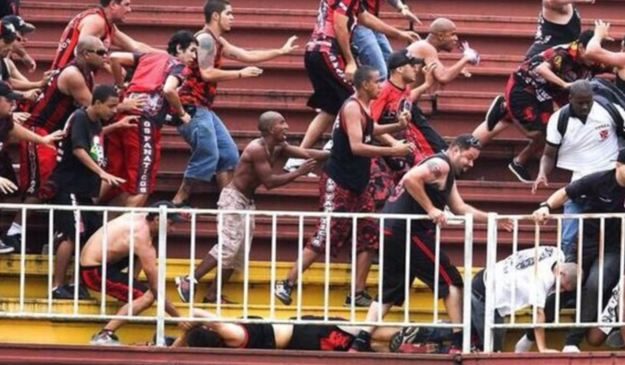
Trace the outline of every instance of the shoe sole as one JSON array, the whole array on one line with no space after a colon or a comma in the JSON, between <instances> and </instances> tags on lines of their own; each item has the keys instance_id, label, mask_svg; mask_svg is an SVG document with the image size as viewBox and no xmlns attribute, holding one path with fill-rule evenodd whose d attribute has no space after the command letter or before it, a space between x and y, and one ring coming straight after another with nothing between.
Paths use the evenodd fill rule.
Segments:
<instances>
[{"instance_id":1,"label":"shoe sole","mask_svg":"<svg viewBox=\"0 0 625 365\"><path fill-rule=\"evenodd\" d=\"M183 295L181 285L181 281L180 277L176 277L175 279L176 289L177 287L177 292L180 298L183 303L188 303L189 301L190 300L185 300L185 298Z\"/></svg>"},{"instance_id":2,"label":"shoe sole","mask_svg":"<svg viewBox=\"0 0 625 365\"><path fill-rule=\"evenodd\" d=\"M15 249L11 247L10 248L4 249L0 249L0 254L9 254L15 252Z\"/></svg>"},{"instance_id":3,"label":"shoe sole","mask_svg":"<svg viewBox=\"0 0 625 365\"><path fill-rule=\"evenodd\" d=\"M285 305L290 305L292 302L292 298L290 297L280 295L282 294L277 293L274 295Z\"/></svg>"},{"instance_id":4,"label":"shoe sole","mask_svg":"<svg viewBox=\"0 0 625 365\"><path fill-rule=\"evenodd\" d=\"M533 181L524 179L522 176L520 176L512 166L510 163L507 168L516 176L518 180L524 183L529 184L533 183Z\"/></svg>"},{"instance_id":5,"label":"shoe sole","mask_svg":"<svg viewBox=\"0 0 625 365\"><path fill-rule=\"evenodd\" d=\"M498 95L491 103L488 109L486 114L485 119L487 122L487 128L489 132L492 131L499 121L499 119L495 121L491 125L489 116L493 113L494 113L494 107L500 105L503 100L505 100L503 96L502 95Z\"/></svg>"}]
</instances>

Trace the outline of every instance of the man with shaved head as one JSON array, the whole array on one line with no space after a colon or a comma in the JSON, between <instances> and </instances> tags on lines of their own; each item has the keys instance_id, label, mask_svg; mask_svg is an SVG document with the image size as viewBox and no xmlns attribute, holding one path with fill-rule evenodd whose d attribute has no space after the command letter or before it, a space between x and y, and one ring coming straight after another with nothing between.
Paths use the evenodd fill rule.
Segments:
<instances>
[{"instance_id":1,"label":"man with shaved head","mask_svg":"<svg viewBox=\"0 0 625 365\"><path fill-rule=\"evenodd\" d=\"M423 40L416 41L408 47L408 51L412 57L423 59L428 69L432 69L434 84L446 85L458 77L468 65L477 65L479 61L479 54L465 43L460 48L463 52L462 57L450 67L443 66L439 58L439 51L450 52L457 46L458 38L454 22L446 18L437 18L430 25L428 36ZM441 152L447 148L447 144L425 117L421 109L414 103L411 107L411 122L418 127L422 142L419 147L426 156ZM415 83L416 88L425 84L425 77L422 72Z\"/></svg>"},{"instance_id":2,"label":"man with shaved head","mask_svg":"<svg viewBox=\"0 0 625 365\"><path fill-rule=\"evenodd\" d=\"M261 137L250 142L243 152L234 172L232 183L222 189L218 203L218 210L255 210L253 199L256 189L262 185L268 190L285 185L299 177L307 174L313 170L317 163L329 158L329 152L302 148L289 145L286 141L287 122L281 114L274 111L269 111L262 114L258 121L258 129L261 133ZM195 270L193 277L176 277L176 282L181 299L186 303L192 300L193 294L190 290L190 282L201 278L218 265L218 260L222 260L222 283L226 283L235 270L240 271L244 270L246 230L245 216L240 214L224 214L221 225L218 230L222 236L223 247L220 256L217 244L205 256L201 263ZM291 157L307 159L299 168L292 172L281 174L275 174L273 168L275 161L283 157ZM217 279L210 286L204 302L215 302L217 298ZM250 216L250 227L248 244L251 244L254 225L254 216ZM222 302L226 302L226 298L221 297Z\"/></svg>"}]
</instances>

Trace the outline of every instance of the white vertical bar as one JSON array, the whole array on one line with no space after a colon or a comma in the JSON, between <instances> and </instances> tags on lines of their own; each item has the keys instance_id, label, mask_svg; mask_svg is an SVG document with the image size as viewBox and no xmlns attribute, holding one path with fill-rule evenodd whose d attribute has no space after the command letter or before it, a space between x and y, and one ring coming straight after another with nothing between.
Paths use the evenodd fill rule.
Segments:
<instances>
[{"instance_id":1,"label":"white vertical bar","mask_svg":"<svg viewBox=\"0 0 625 365\"><path fill-rule=\"evenodd\" d=\"M433 324L438 323L438 317L439 303L438 299L439 291L439 286L440 254L440 244L441 230L439 225L437 223L435 234L435 258L434 279L433 306L434 304L433 315Z\"/></svg>"},{"instance_id":2,"label":"white vertical bar","mask_svg":"<svg viewBox=\"0 0 625 365\"><path fill-rule=\"evenodd\" d=\"M352 235L351 258L351 280L350 293L351 297L350 310L350 322L356 322L355 311L355 294L356 278L357 256L357 218L352 216L352 229L351 227Z\"/></svg>"},{"instance_id":3,"label":"white vertical bar","mask_svg":"<svg viewBox=\"0 0 625 365\"><path fill-rule=\"evenodd\" d=\"M102 249L102 271L101 294L101 298L100 313L103 317L106 313L106 289L107 267L107 258L108 236L108 210L104 210L103 215L103 232L101 245Z\"/></svg>"},{"instance_id":4,"label":"white vertical bar","mask_svg":"<svg viewBox=\"0 0 625 365\"><path fill-rule=\"evenodd\" d=\"M277 253L276 255L277 247L277 214L272 214L271 246L270 274L271 278L270 279L270 319L275 319L275 293L276 273L276 269Z\"/></svg>"},{"instance_id":5,"label":"white vertical bar","mask_svg":"<svg viewBox=\"0 0 625 365\"><path fill-rule=\"evenodd\" d=\"M20 251L21 255L20 260L20 284L19 295L20 299L19 304L19 311L20 313L24 312L25 282L25 251L27 235L26 216L26 207L21 207L21 217L22 235Z\"/></svg>"},{"instance_id":6,"label":"white vertical bar","mask_svg":"<svg viewBox=\"0 0 625 365\"><path fill-rule=\"evenodd\" d=\"M463 316L463 342L462 349L463 353L470 353L471 349L471 308L472 286L472 270L473 236L473 214L467 213L465 216L465 234L464 257L464 287Z\"/></svg>"},{"instance_id":7,"label":"white vertical bar","mask_svg":"<svg viewBox=\"0 0 625 365\"><path fill-rule=\"evenodd\" d=\"M622 301L623 296L624 282L623 278L625 274L624 271L625 260L622 258L625 258L625 217L621 217L621 240L620 259L621 257L620 264L620 272L618 286L619 284L619 301L618 299L619 304L617 308L619 308L618 318L618 322L621 323L623 322L623 299Z\"/></svg>"},{"instance_id":8,"label":"white vertical bar","mask_svg":"<svg viewBox=\"0 0 625 365\"><path fill-rule=\"evenodd\" d=\"M578 278L581 279L577 281L576 298L575 323L579 324L581 320L581 302L582 280L583 254L583 242L584 226L583 222L585 218L579 216L578 229Z\"/></svg>"},{"instance_id":9,"label":"white vertical bar","mask_svg":"<svg viewBox=\"0 0 625 365\"><path fill-rule=\"evenodd\" d=\"M245 212L245 230L244 245L245 243L244 252L244 276L243 299L243 318L248 320L249 292L249 266L250 244L250 216L253 212Z\"/></svg>"},{"instance_id":10,"label":"white vertical bar","mask_svg":"<svg viewBox=\"0 0 625 365\"><path fill-rule=\"evenodd\" d=\"M600 226L599 249L599 282L598 286L599 290L598 300L597 315L598 322L602 324L601 313L603 310L603 294L604 273L605 257L604 253L605 239L605 217L600 217Z\"/></svg>"},{"instance_id":11,"label":"white vertical bar","mask_svg":"<svg viewBox=\"0 0 625 365\"><path fill-rule=\"evenodd\" d=\"M190 254L190 259L189 268L190 272L189 277L190 278L189 283L190 285L189 316L193 318L194 308L194 300L193 300L195 292L195 279L194 274L195 262L196 240L196 236L197 216L195 210L191 210L191 221Z\"/></svg>"},{"instance_id":12,"label":"white vertical bar","mask_svg":"<svg viewBox=\"0 0 625 365\"><path fill-rule=\"evenodd\" d=\"M494 286L495 276L494 272L496 263L497 249L497 213L488 213L487 238L487 251L486 274L486 288L485 293L486 299L485 303L484 330L484 353L490 353L493 349L493 337L492 326L494 321L495 301L495 293Z\"/></svg>"},{"instance_id":13,"label":"white vertical bar","mask_svg":"<svg viewBox=\"0 0 625 365\"><path fill-rule=\"evenodd\" d=\"M53 264L54 242L54 209L51 207L49 216L48 251L48 314L52 314L52 284ZM26 230L24 228L23 233L23 237L27 234Z\"/></svg>"},{"instance_id":14,"label":"white vertical bar","mask_svg":"<svg viewBox=\"0 0 625 365\"><path fill-rule=\"evenodd\" d=\"M517 259L516 255L518 251L518 228L519 224L518 219L514 219L513 224L513 239L512 262L512 267L515 268L513 271L513 277L511 295L511 304L510 308L512 308L511 315L510 323L514 324L516 320L516 310L515 310L517 282L517 270L516 270Z\"/></svg>"},{"instance_id":15,"label":"white vertical bar","mask_svg":"<svg viewBox=\"0 0 625 365\"><path fill-rule=\"evenodd\" d=\"M134 209L130 211L130 219L132 223L130 226L130 231L129 254L129 266L128 270L129 278L129 285L128 302L129 308L128 317L132 317L133 313L133 303L134 297L133 297L134 271L134 247L135 239L134 235L135 229L134 225L135 219L135 213ZM159 295L163 295L163 293L159 293ZM165 220L166 223L166 217Z\"/></svg>"},{"instance_id":16,"label":"white vertical bar","mask_svg":"<svg viewBox=\"0 0 625 365\"><path fill-rule=\"evenodd\" d=\"M404 323L407 324L410 322L409 310L410 308L410 295L412 283L410 279L411 247L411 219L406 217L406 248L405 253L406 257L405 264L405 294L404 309ZM381 293L378 297L382 298Z\"/></svg>"},{"instance_id":17,"label":"white vertical bar","mask_svg":"<svg viewBox=\"0 0 625 365\"><path fill-rule=\"evenodd\" d=\"M297 289L297 296L296 317L299 322L301 320L302 300L302 285L303 277L302 279L303 263L302 261L303 257L303 242L304 228L303 215L299 215L298 240L298 251L297 268L298 272ZM320 227L324 223L320 221ZM324 219L322 217L318 219ZM290 283L291 285L294 283Z\"/></svg>"},{"instance_id":18,"label":"white vertical bar","mask_svg":"<svg viewBox=\"0 0 625 365\"><path fill-rule=\"evenodd\" d=\"M77 218L75 221L74 253L74 282L73 305L73 312L75 316L78 312L78 295L79 291L78 272L78 266L80 254L80 228L85 229L85 225L82 221L82 213L79 205L76 206L75 217ZM66 272L61 275L65 276ZM78 204L77 200L75 204Z\"/></svg>"},{"instance_id":19,"label":"white vertical bar","mask_svg":"<svg viewBox=\"0 0 625 365\"><path fill-rule=\"evenodd\" d=\"M156 299L157 301L156 346L165 346L165 311L166 289L166 264L167 242L167 206L161 205L159 208L159 227L158 250L158 273L157 277L158 281L158 296Z\"/></svg>"},{"instance_id":20,"label":"white vertical bar","mask_svg":"<svg viewBox=\"0 0 625 365\"><path fill-rule=\"evenodd\" d=\"M555 308L560 308L561 295L560 290L561 286L561 282L560 275L557 275L556 278L555 302ZM557 241L556 239L557 244L556 246L559 253L562 248L562 218L557 218ZM556 309L555 317L554 322L556 324L560 323L560 311Z\"/></svg>"},{"instance_id":21,"label":"white vertical bar","mask_svg":"<svg viewBox=\"0 0 625 365\"><path fill-rule=\"evenodd\" d=\"M323 309L324 317L324 322L328 322L329 312L329 300L330 292L329 294L330 271L330 257L331 237L330 233L331 221L333 217L328 216L328 229L326 229L326 235L325 256L324 263L325 261L324 274L324 311ZM300 282L303 280L300 276ZM352 267L352 271L356 269Z\"/></svg>"},{"instance_id":22,"label":"white vertical bar","mask_svg":"<svg viewBox=\"0 0 625 365\"><path fill-rule=\"evenodd\" d=\"M535 229L534 252L534 274L532 277L532 287L535 288L537 284L538 268L538 249L540 241L540 225L535 223ZM538 306L534 305L532 307L532 322L533 328L536 328L537 310Z\"/></svg>"},{"instance_id":23,"label":"white vertical bar","mask_svg":"<svg viewBox=\"0 0 625 365\"><path fill-rule=\"evenodd\" d=\"M221 281L223 249L223 243L222 234L219 234L224 231L224 222L223 211L218 211L218 248L217 270L215 275L215 279L213 279L217 281L216 306L216 313L217 317L221 317L221 308L222 288Z\"/></svg>"},{"instance_id":24,"label":"white vertical bar","mask_svg":"<svg viewBox=\"0 0 625 365\"><path fill-rule=\"evenodd\" d=\"M378 263L379 268L378 295L380 299L380 306L382 306L383 285L384 273L384 251L385 235L381 234L379 241L379 265ZM384 217L380 218L379 228L380 232L383 232L384 226L385 226L384 221ZM378 324L382 322L382 310L378 310L378 316L377 320Z\"/></svg>"}]
</instances>

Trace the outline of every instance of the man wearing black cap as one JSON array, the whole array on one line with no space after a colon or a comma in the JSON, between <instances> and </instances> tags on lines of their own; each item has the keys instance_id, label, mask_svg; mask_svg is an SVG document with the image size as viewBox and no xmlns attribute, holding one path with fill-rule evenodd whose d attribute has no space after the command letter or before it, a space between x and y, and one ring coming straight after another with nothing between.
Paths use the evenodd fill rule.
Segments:
<instances>
[{"instance_id":1,"label":"man wearing black cap","mask_svg":"<svg viewBox=\"0 0 625 365\"><path fill-rule=\"evenodd\" d=\"M600 219L587 219L583 221L582 253L582 262L577 263L583 267L583 291L581 307L581 322L595 322L597 314L598 297L601 293L605 298L618 281L620 269L621 218L605 218L602 238ZM534 219L538 222L544 223L549 217L551 210L562 207L568 199L575 200L585 195L586 203L582 213L625 213L625 150L621 150L618 155L615 169L590 174L560 189L553 194L533 213ZM570 331L566 339L564 351L571 352L579 352L579 346L587 328L578 328ZM599 251L601 239L604 239L603 266L602 268ZM599 287L600 271L603 271L603 288ZM575 247L576 251L574 257L575 261L579 256L579 247Z\"/></svg>"},{"instance_id":2,"label":"man wearing black cap","mask_svg":"<svg viewBox=\"0 0 625 365\"><path fill-rule=\"evenodd\" d=\"M0 21L12 24L17 33L16 42L13 43L12 51L19 56L21 60L27 68L30 73L36 70L36 61L29 55L25 49L25 44L27 41L26 34L34 32L36 28L30 23L25 22L21 16L17 15L5 15Z\"/></svg>"},{"instance_id":3,"label":"man wearing black cap","mask_svg":"<svg viewBox=\"0 0 625 365\"><path fill-rule=\"evenodd\" d=\"M153 245L153 240L158 238L160 226L158 213L126 213L109 222L93 234L83 248L80 259L80 274L82 282L90 289L97 292L101 292L103 280L105 284L105 294L126 303L115 315L122 317L129 314L129 296L132 289L132 316L138 315L152 305L159 295L166 295L158 292L157 275L156 251ZM113 333L127 321L115 319L107 323L102 330L92 336L90 343L94 345L119 345L119 338ZM147 285L133 278L131 287L129 286L130 264L130 251L135 255L134 268L140 268L144 271L147 281ZM171 232L171 228L175 223L185 221L182 217L175 213L169 213L167 217L167 233ZM165 299L165 309L170 316L178 317L179 313L170 300ZM168 208L175 208L174 203L167 201L160 201L150 207L157 208L164 205ZM102 254L104 237L107 237L104 243L106 250L106 262L103 262ZM106 277L103 277L103 268L106 264Z\"/></svg>"},{"instance_id":4,"label":"man wearing black cap","mask_svg":"<svg viewBox=\"0 0 625 365\"><path fill-rule=\"evenodd\" d=\"M12 105L14 101L19 99L21 95L13 91L7 83L0 81L0 193L0 199L17 191L17 180L12 166L12 162L8 152L5 147L8 143L10 139L27 141L39 144L44 144L54 148L54 142L62 137L61 131L45 136L40 136L13 122L13 117L11 113ZM5 253L10 253L14 251L14 247L7 245L0 241L0 254Z\"/></svg>"},{"instance_id":5,"label":"man wearing black cap","mask_svg":"<svg viewBox=\"0 0 625 365\"><path fill-rule=\"evenodd\" d=\"M68 118L64 130L65 137L59 144L56 159L57 163L51 175L41 189L41 195L51 199L51 203L56 205L85 206L92 206L94 198L98 197L102 181L115 186L126 181L104 171L105 158L103 144L103 135L116 129L132 127L136 116L126 117L115 123L103 128L101 123L108 120L116 114L119 101L116 89L111 85L99 85L94 88L91 105L85 109L79 109ZM78 240L83 242L89 238L93 232L99 228L102 223L100 213L93 211L63 211L55 212L55 227L60 239L57 250L52 293L53 298L68 299L73 297L71 289L64 285L66 272L76 244L76 228L80 229Z\"/></svg>"}]
</instances>

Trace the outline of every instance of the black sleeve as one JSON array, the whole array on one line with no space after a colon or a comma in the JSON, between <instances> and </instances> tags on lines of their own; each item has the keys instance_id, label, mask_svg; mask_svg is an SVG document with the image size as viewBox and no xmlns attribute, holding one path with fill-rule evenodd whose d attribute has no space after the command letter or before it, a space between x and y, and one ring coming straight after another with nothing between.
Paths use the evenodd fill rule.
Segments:
<instances>
[{"instance_id":1,"label":"black sleeve","mask_svg":"<svg viewBox=\"0 0 625 365\"><path fill-rule=\"evenodd\" d=\"M86 117L84 113L76 113L72 119L71 124L70 136L72 145L72 150L80 148L84 149L89 152L90 146L90 132L89 134L90 127L89 123L91 123Z\"/></svg>"},{"instance_id":2,"label":"black sleeve","mask_svg":"<svg viewBox=\"0 0 625 365\"><path fill-rule=\"evenodd\" d=\"M184 64L177 64L171 69L167 77L171 76L175 77L179 80L180 84L182 84L187 76L186 68Z\"/></svg>"},{"instance_id":3,"label":"black sleeve","mask_svg":"<svg viewBox=\"0 0 625 365\"><path fill-rule=\"evenodd\" d=\"M585 196L594 195L594 188L600 184L601 184L600 178L604 173L596 173L594 174L588 175L580 179L573 182L564 188L567 195L570 199L576 199Z\"/></svg>"}]
</instances>

